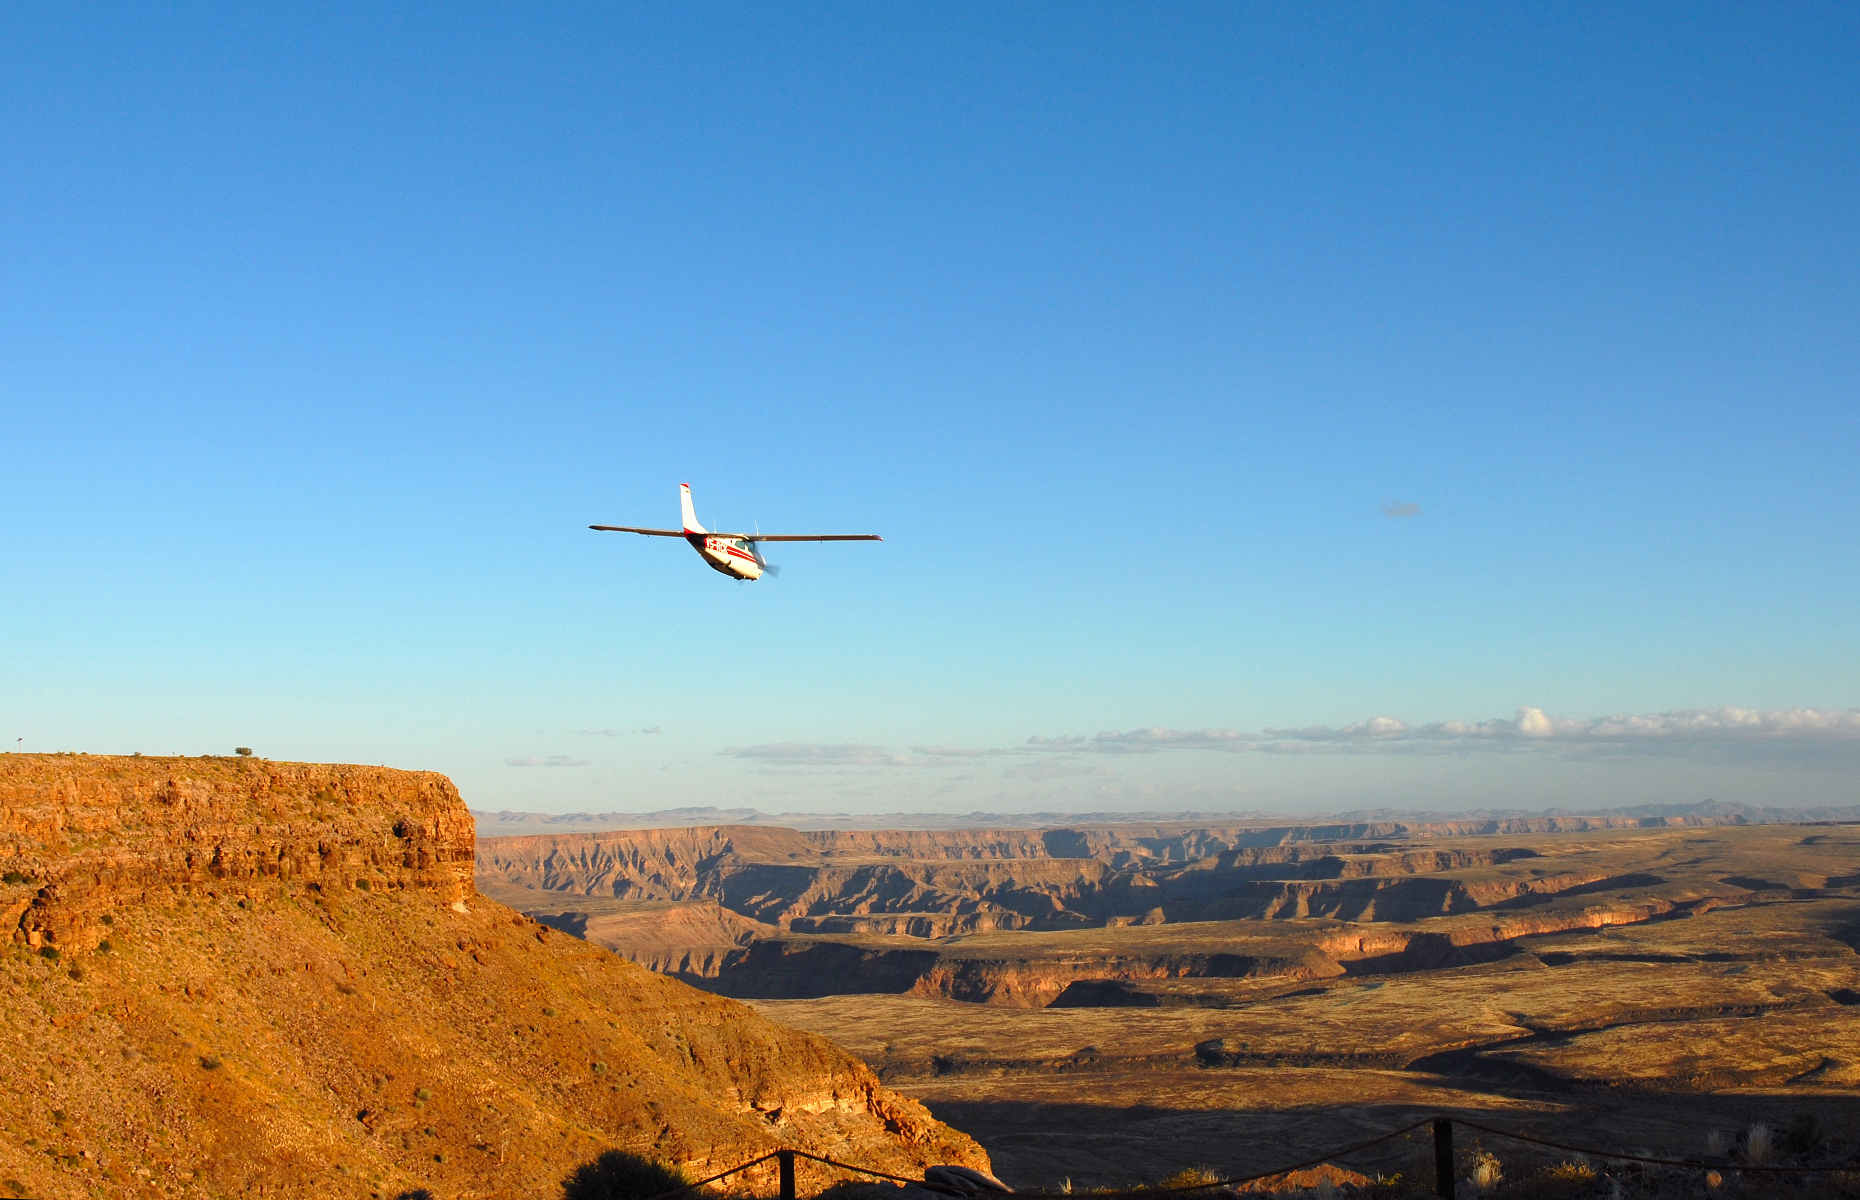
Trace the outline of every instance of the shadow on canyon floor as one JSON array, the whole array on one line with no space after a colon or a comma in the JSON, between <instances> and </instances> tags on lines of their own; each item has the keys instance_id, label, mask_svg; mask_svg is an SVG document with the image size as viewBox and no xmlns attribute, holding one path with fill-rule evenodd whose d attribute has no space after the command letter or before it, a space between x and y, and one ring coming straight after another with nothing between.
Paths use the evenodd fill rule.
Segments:
<instances>
[{"instance_id":1,"label":"shadow on canyon floor","mask_svg":"<svg viewBox=\"0 0 1860 1200\"><path fill-rule=\"evenodd\" d=\"M1339 1103L1266 1110L1238 1107L1201 1109L1146 1102L1125 1107L1097 1103L938 1099L933 1106L939 1118L974 1132L991 1154L997 1174L1019 1189L1117 1187L1157 1181L1185 1168L1202 1168L1218 1177L1246 1176L1310 1159L1440 1115L1473 1121L1530 1137L1614 1153L1674 1158L1716 1165L1692 1170L1664 1169L1674 1180L1690 1180L1691 1194L1705 1194L1705 1170L1729 1174L1759 1125L1770 1143L1766 1161L1773 1165L1846 1165L1860 1159L1860 1097L1789 1094L1709 1096L1649 1093L1548 1096L1523 1093L1440 1104ZM1424 1124L1401 1138L1331 1160L1365 1175L1433 1180L1432 1131ZM1485 1152L1496 1158L1508 1177L1518 1179L1582 1157L1457 1125L1454 1144L1463 1161ZM1789 1186L1807 1186L1800 1194L1841 1194L1829 1178L1802 1176ZM1588 1164L1603 1173L1643 1173L1652 1169L1593 1156Z\"/></svg>"}]
</instances>

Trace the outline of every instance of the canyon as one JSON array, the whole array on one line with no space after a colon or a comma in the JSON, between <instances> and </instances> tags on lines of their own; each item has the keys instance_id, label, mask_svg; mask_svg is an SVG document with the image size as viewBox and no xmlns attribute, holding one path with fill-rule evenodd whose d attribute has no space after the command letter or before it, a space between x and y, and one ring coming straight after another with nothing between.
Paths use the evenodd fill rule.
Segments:
<instances>
[{"instance_id":1,"label":"canyon","mask_svg":"<svg viewBox=\"0 0 1860 1200\"><path fill-rule=\"evenodd\" d=\"M840 1043L871 1064L884 1081L977 1135L1009 1182L1114 1186L1158 1177L1188 1161L1257 1170L1441 1111L1497 1121L1555 1138L1697 1156L1706 1137L1733 1137L1754 1121L1779 1129L1811 1119L1839 1145L1860 1149L1860 824L1751 824L1712 815L1365 822L1203 824L949 831L781 830L757 826L595 832L482 839L478 887L549 924ZM1392 1146L1348 1164L1373 1173L1411 1172L1424 1148Z\"/></svg>"},{"instance_id":2,"label":"canyon","mask_svg":"<svg viewBox=\"0 0 1860 1200\"><path fill-rule=\"evenodd\" d=\"M1829 850L1780 883L1692 854L1707 827L1734 839L1743 857L1784 850L1772 826L1711 826L1695 821L1554 818L1473 823L902 832L797 831L725 827L483 839L478 851L478 886L541 919L650 967L726 994L770 999L849 992L906 992L1040 1008L1095 982L1170 978L1310 978L1472 961L1502 954L1520 938L1670 918L1787 891L1851 890L1855 865Z\"/></svg>"}]
</instances>

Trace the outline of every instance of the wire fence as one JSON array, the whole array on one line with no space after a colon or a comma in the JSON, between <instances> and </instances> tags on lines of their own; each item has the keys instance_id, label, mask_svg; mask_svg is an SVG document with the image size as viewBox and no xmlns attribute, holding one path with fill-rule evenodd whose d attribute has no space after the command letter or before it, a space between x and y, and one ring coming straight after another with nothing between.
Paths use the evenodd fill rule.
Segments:
<instances>
[{"instance_id":1,"label":"wire fence","mask_svg":"<svg viewBox=\"0 0 1860 1200\"><path fill-rule=\"evenodd\" d=\"M1189 1184L1091 1192L1092 1200L1153 1200L1161 1196L1235 1188L1312 1168L1378 1146L1431 1126L1436 1196L1456 1200L1457 1180L1453 1130L1455 1125L1512 1141L1587 1158L1731 1175L1820 1177L1844 1172L1860 1179L1860 1162L1806 1166L1740 1162L1727 1158L1712 1160L1669 1158L1556 1141L1460 1117L1441 1116L1420 1120L1359 1142L1337 1147L1303 1160L1248 1175L1227 1177ZM797 1150L783 1148L702 1180L653 1195L646 1200L677 1200L708 1186L775 1160L779 1167L780 1200L797 1200L795 1162L802 1159L857 1175L953 1193L958 1190L949 1184L906 1177ZM1077 1200L1070 1192L1024 1191L1012 1193L1029 1200ZM962 1191L971 1196L988 1196L993 1190L978 1183Z\"/></svg>"},{"instance_id":2,"label":"wire fence","mask_svg":"<svg viewBox=\"0 0 1860 1200\"><path fill-rule=\"evenodd\" d=\"M1090 1193L1092 1200L1153 1200L1157 1197L1235 1188L1318 1166L1406 1136L1431 1125L1434 1156L1435 1194L1445 1200L1456 1200L1457 1180L1453 1130L1456 1125L1492 1136L1586 1158L1732 1175L1820 1177L1840 1173L1853 1175L1860 1182L1860 1161L1809 1166L1738 1162L1727 1158L1711 1160L1669 1158L1560 1142L1460 1117L1439 1116L1419 1121L1288 1164L1252 1174L1166 1187L1159 1186ZM651 1196L646 1200L676 1200L774 1161L777 1165L781 1200L797 1200L796 1165L801 1159L856 1175L952 1193L958 1190L949 1184L908 1177L799 1150L784 1147L707 1177ZM1012 1194L1027 1200L1078 1200L1069 1192L1023 1191ZM975 1198L1001 1193L977 1180L962 1193ZM22 1197L0 1197L4 1200L27 1200Z\"/></svg>"}]
</instances>

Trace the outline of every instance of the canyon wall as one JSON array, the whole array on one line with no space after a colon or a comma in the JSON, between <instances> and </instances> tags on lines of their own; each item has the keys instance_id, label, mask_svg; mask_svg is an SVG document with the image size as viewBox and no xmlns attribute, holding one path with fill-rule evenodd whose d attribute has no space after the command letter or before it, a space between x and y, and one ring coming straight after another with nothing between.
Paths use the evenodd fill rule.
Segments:
<instances>
[{"instance_id":1,"label":"canyon wall","mask_svg":"<svg viewBox=\"0 0 1860 1200\"><path fill-rule=\"evenodd\" d=\"M1499 820L1282 825L1086 827L1023 831L790 831L760 827L721 827L485 839L478 848L479 884L544 919L650 966L728 995L761 999L888 991L1014 1006L1124 1001L1127 992L1096 985L1194 979L1298 981L1466 964L1510 955L1521 938L1651 921L1778 892L1815 894L1839 872L1771 879L1712 870L1696 848L1717 838L1757 845L1797 837L1778 828L1705 818L1559 817Z\"/></svg>"}]
</instances>

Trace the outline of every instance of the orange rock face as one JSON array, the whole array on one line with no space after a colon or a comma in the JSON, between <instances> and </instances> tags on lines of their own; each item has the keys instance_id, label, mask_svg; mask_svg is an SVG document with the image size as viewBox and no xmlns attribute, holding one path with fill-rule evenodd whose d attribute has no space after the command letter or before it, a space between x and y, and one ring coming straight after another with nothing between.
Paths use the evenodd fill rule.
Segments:
<instances>
[{"instance_id":1,"label":"orange rock face","mask_svg":"<svg viewBox=\"0 0 1860 1200\"><path fill-rule=\"evenodd\" d=\"M64 755L0 756L0 870L34 885L33 893L0 909L5 931L34 949L50 944L64 951L91 949L103 936L99 918L113 907L191 892L250 896L275 887L421 889L450 904L472 893L473 821L450 780L436 773L246 759L112 758Z\"/></svg>"},{"instance_id":2,"label":"orange rock face","mask_svg":"<svg viewBox=\"0 0 1860 1200\"><path fill-rule=\"evenodd\" d=\"M987 1155L830 1042L771 1022L739 1003L663 978L488 900L472 890L473 822L448 779L431 773L232 760L0 755L0 1100L0 1196L394 1196L423 1189L442 1196L549 1196L575 1168L614 1148L706 1176L786 1146L912 1177L932 1163L988 1166ZM818 1191L840 1176L810 1165L801 1184Z\"/></svg>"}]
</instances>

